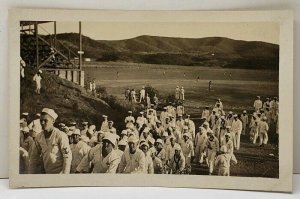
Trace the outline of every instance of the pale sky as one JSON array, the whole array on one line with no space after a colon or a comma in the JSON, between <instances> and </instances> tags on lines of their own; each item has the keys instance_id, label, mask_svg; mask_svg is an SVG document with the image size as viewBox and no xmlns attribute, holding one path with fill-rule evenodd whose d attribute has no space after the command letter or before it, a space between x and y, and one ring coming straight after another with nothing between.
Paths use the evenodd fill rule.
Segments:
<instances>
[{"instance_id":1,"label":"pale sky","mask_svg":"<svg viewBox=\"0 0 300 199\"><path fill-rule=\"evenodd\" d=\"M160 36L189 38L218 37L225 37L238 40L255 41L262 41L277 44L279 44L279 24L271 22L234 23L173 23L144 22L146 23L138 22L127 22L129 23L121 22L82 22L82 34L96 40L117 40L133 38L142 35ZM78 32L78 23L74 22L57 22L57 33L61 33ZM49 23L45 24L40 24L41 27L39 31L42 35L46 33L42 28L46 29L49 33L53 33L53 23Z\"/></svg>"}]
</instances>

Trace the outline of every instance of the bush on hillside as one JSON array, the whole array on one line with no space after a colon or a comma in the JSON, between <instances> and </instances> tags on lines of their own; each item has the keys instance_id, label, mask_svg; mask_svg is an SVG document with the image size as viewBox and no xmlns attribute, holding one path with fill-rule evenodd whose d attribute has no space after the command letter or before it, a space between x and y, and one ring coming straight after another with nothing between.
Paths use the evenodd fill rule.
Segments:
<instances>
[{"instance_id":1,"label":"bush on hillside","mask_svg":"<svg viewBox=\"0 0 300 199\"><path fill-rule=\"evenodd\" d=\"M156 93L157 98L158 96L159 98L159 94L158 90L157 90L150 85L146 85L148 86L145 86L145 90L146 92L149 96L151 100L152 103L153 101L153 99Z\"/></svg>"}]
</instances>

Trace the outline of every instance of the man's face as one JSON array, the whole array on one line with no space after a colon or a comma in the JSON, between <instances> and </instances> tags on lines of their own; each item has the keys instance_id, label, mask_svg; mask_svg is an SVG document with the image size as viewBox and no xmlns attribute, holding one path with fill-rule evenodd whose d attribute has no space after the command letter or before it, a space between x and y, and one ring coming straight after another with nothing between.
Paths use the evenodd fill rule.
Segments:
<instances>
[{"instance_id":1,"label":"man's face","mask_svg":"<svg viewBox=\"0 0 300 199\"><path fill-rule=\"evenodd\" d=\"M73 143L76 144L78 143L80 136L76 134L74 135L73 136Z\"/></svg>"},{"instance_id":2,"label":"man's face","mask_svg":"<svg viewBox=\"0 0 300 199\"><path fill-rule=\"evenodd\" d=\"M129 149L130 153L133 153L131 154L135 153L137 147L137 143L131 142L129 142L128 145L129 145Z\"/></svg>"},{"instance_id":3,"label":"man's face","mask_svg":"<svg viewBox=\"0 0 300 199\"><path fill-rule=\"evenodd\" d=\"M228 142L229 140L229 136L225 136L226 141Z\"/></svg>"},{"instance_id":4,"label":"man's face","mask_svg":"<svg viewBox=\"0 0 300 199\"><path fill-rule=\"evenodd\" d=\"M108 123L108 127L111 128L112 128L113 124L112 123Z\"/></svg>"},{"instance_id":5,"label":"man's face","mask_svg":"<svg viewBox=\"0 0 300 199\"><path fill-rule=\"evenodd\" d=\"M98 142L102 142L103 136L103 134L99 133L97 136L97 140Z\"/></svg>"},{"instance_id":6,"label":"man's face","mask_svg":"<svg viewBox=\"0 0 300 199\"><path fill-rule=\"evenodd\" d=\"M118 148L119 150L124 151L125 151L126 145L119 145Z\"/></svg>"},{"instance_id":7,"label":"man's face","mask_svg":"<svg viewBox=\"0 0 300 199\"><path fill-rule=\"evenodd\" d=\"M209 136L209 140L211 141L215 138L214 137L211 133Z\"/></svg>"},{"instance_id":8,"label":"man's face","mask_svg":"<svg viewBox=\"0 0 300 199\"><path fill-rule=\"evenodd\" d=\"M175 150L175 155L179 155L180 153L180 151L179 150Z\"/></svg>"},{"instance_id":9,"label":"man's face","mask_svg":"<svg viewBox=\"0 0 300 199\"><path fill-rule=\"evenodd\" d=\"M172 137L170 140L171 143L174 147L175 143L175 139Z\"/></svg>"},{"instance_id":10,"label":"man's face","mask_svg":"<svg viewBox=\"0 0 300 199\"><path fill-rule=\"evenodd\" d=\"M141 149L144 153L145 155L148 151L148 147L146 145L142 145Z\"/></svg>"},{"instance_id":11,"label":"man's face","mask_svg":"<svg viewBox=\"0 0 300 199\"><path fill-rule=\"evenodd\" d=\"M158 149L162 149L163 147L161 143L156 143L156 148Z\"/></svg>"},{"instance_id":12,"label":"man's face","mask_svg":"<svg viewBox=\"0 0 300 199\"><path fill-rule=\"evenodd\" d=\"M45 131L49 131L53 129L53 126L55 121L50 115L46 114L42 114L40 120L41 125L43 130Z\"/></svg>"},{"instance_id":13,"label":"man's face","mask_svg":"<svg viewBox=\"0 0 300 199\"><path fill-rule=\"evenodd\" d=\"M183 137L186 142L189 138L187 136L183 136Z\"/></svg>"},{"instance_id":14,"label":"man's face","mask_svg":"<svg viewBox=\"0 0 300 199\"><path fill-rule=\"evenodd\" d=\"M144 137L147 138L149 134L147 131L144 131L143 134Z\"/></svg>"},{"instance_id":15,"label":"man's face","mask_svg":"<svg viewBox=\"0 0 300 199\"><path fill-rule=\"evenodd\" d=\"M114 147L112 143L108 140L104 139L103 141L102 150L108 154L109 153L113 150Z\"/></svg>"},{"instance_id":16,"label":"man's face","mask_svg":"<svg viewBox=\"0 0 300 199\"><path fill-rule=\"evenodd\" d=\"M68 136L69 142L69 144L73 144L73 136Z\"/></svg>"}]
</instances>

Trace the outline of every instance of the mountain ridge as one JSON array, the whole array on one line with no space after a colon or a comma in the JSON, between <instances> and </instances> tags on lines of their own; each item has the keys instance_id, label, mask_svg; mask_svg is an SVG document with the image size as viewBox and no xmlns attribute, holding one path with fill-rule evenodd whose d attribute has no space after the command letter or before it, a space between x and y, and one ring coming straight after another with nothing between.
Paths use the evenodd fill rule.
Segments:
<instances>
[{"instance_id":1,"label":"mountain ridge","mask_svg":"<svg viewBox=\"0 0 300 199\"><path fill-rule=\"evenodd\" d=\"M86 36L82 36L83 44L83 49L85 52L85 56L97 61L116 61L142 63L153 64L163 64L200 66L215 67L215 66L231 68L264 69L278 70L279 66L279 45L260 41L250 41L236 40L224 37L187 38L175 37L165 37L145 35L141 35L133 38L120 40L94 40ZM57 39L61 40L65 45L74 50L78 50L79 37L77 33L65 33L57 35Z\"/></svg>"}]
</instances>

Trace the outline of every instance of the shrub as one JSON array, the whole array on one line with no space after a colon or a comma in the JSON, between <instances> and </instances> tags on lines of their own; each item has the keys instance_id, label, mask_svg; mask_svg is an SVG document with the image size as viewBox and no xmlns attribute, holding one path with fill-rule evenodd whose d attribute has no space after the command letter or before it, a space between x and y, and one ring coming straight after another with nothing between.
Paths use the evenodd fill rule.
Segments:
<instances>
[{"instance_id":1,"label":"shrub","mask_svg":"<svg viewBox=\"0 0 300 199\"><path fill-rule=\"evenodd\" d=\"M153 102L154 95L156 94L158 98L159 97L159 93L158 90L157 90L151 86L149 85L148 84L145 88L146 93L148 94L152 102Z\"/></svg>"}]
</instances>

